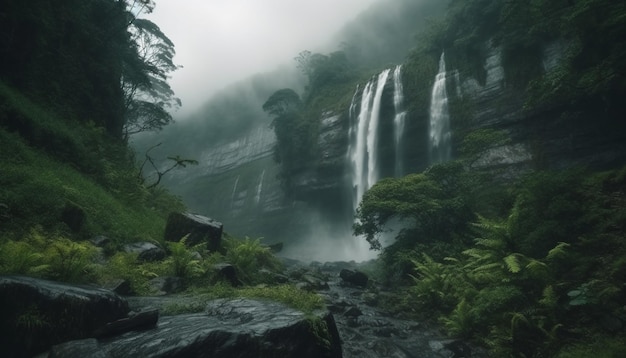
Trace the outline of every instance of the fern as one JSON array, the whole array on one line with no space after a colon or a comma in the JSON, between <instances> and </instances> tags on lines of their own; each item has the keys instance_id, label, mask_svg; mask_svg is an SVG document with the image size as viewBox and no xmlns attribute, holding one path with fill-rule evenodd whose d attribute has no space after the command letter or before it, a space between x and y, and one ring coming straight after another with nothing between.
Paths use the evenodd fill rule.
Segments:
<instances>
[{"instance_id":1,"label":"fern","mask_svg":"<svg viewBox=\"0 0 626 358\"><path fill-rule=\"evenodd\" d=\"M514 253L504 257L503 261L505 262L506 266L507 269L512 273L519 273L521 270L520 260L522 259L519 257L523 255Z\"/></svg>"},{"instance_id":2,"label":"fern","mask_svg":"<svg viewBox=\"0 0 626 358\"><path fill-rule=\"evenodd\" d=\"M474 320L473 316L474 316L472 308L465 299L462 299L456 306L454 310L450 313L448 317L442 317L441 321L450 335L461 337L470 337L473 330Z\"/></svg>"},{"instance_id":3,"label":"fern","mask_svg":"<svg viewBox=\"0 0 626 358\"><path fill-rule=\"evenodd\" d=\"M559 242L553 249L549 250L549 251L546 257L546 260L553 260L566 257L568 253L567 249L571 246L570 244L563 242Z\"/></svg>"}]
</instances>

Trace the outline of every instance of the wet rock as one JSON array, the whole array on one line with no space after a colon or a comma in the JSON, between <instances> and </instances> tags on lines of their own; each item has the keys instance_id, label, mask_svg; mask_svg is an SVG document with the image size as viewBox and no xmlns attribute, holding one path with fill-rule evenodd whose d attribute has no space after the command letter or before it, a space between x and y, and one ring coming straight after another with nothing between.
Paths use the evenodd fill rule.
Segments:
<instances>
[{"instance_id":1,"label":"wet rock","mask_svg":"<svg viewBox=\"0 0 626 358\"><path fill-rule=\"evenodd\" d=\"M352 306L345 311L344 316L351 317L357 317L363 315L363 313L358 307L354 306Z\"/></svg>"},{"instance_id":2,"label":"wet rock","mask_svg":"<svg viewBox=\"0 0 626 358\"><path fill-rule=\"evenodd\" d=\"M310 290L316 290L314 291L324 290L328 290L329 288L328 282L323 278L307 274L302 277L303 280L307 285Z\"/></svg>"},{"instance_id":3,"label":"wet rock","mask_svg":"<svg viewBox=\"0 0 626 358\"><path fill-rule=\"evenodd\" d=\"M73 232L80 232L84 225L86 219L86 215L84 209L77 204L71 202L67 202L64 207L61 214L61 221L67 225Z\"/></svg>"},{"instance_id":4,"label":"wet rock","mask_svg":"<svg viewBox=\"0 0 626 358\"><path fill-rule=\"evenodd\" d=\"M123 279L118 279L116 280L111 282L104 287L120 295L124 296L129 295L133 293L131 288L130 281Z\"/></svg>"},{"instance_id":5,"label":"wet rock","mask_svg":"<svg viewBox=\"0 0 626 358\"><path fill-rule=\"evenodd\" d=\"M159 315L159 310L154 309L133 314L126 318L121 319L108 323L94 332L94 336L101 338L102 337L108 337L136 330L142 330L154 328L157 324Z\"/></svg>"},{"instance_id":6,"label":"wet rock","mask_svg":"<svg viewBox=\"0 0 626 358\"><path fill-rule=\"evenodd\" d=\"M112 242L110 238L106 236L101 235L97 235L88 240L91 244L97 247L101 247L102 248L108 245Z\"/></svg>"},{"instance_id":7,"label":"wet rock","mask_svg":"<svg viewBox=\"0 0 626 358\"><path fill-rule=\"evenodd\" d=\"M109 322L125 317L129 311L128 304L125 300L113 292L105 289L83 286L79 286L21 276L5 276L0 278L0 332L3 342L0 346L0 357L31 357L46 350L51 346L67 340L90 337L95 330Z\"/></svg>"},{"instance_id":8,"label":"wet rock","mask_svg":"<svg viewBox=\"0 0 626 358\"><path fill-rule=\"evenodd\" d=\"M161 318L157 327L148 331L127 333L122 336L100 341L78 342L78 346L73 347L73 357L89 357L93 356L125 358L130 357L210 357L215 358L248 357L267 358L271 357L300 358L342 358L340 343L333 316L329 313L316 313L314 320L317 328L313 328L311 319L303 313L278 303L243 299L228 300L224 299L210 302L205 313L180 315Z\"/></svg>"},{"instance_id":9,"label":"wet rock","mask_svg":"<svg viewBox=\"0 0 626 358\"><path fill-rule=\"evenodd\" d=\"M267 269L260 269L259 272L263 282L272 283L283 284L288 282L290 278L285 275L271 271Z\"/></svg>"},{"instance_id":10,"label":"wet rock","mask_svg":"<svg viewBox=\"0 0 626 358\"><path fill-rule=\"evenodd\" d=\"M433 351L445 356L453 358L468 358L472 356L471 348L464 342L459 340L450 339L446 340L433 340L429 342L429 346Z\"/></svg>"},{"instance_id":11,"label":"wet rock","mask_svg":"<svg viewBox=\"0 0 626 358\"><path fill-rule=\"evenodd\" d=\"M87 338L89 339L78 340L62 343L58 345L53 346L49 353L46 357L51 358L70 358L77 357L75 358L83 357L84 352L88 351L94 353L89 357L98 358L107 358L107 356L104 352L100 352L97 350L98 346L98 341L94 338Z\"/></svg>"},{"instance_id":12,"label":"wet rock","mask_svg":"<svg viewBox=\"0 0 626 358\"><path fill-rule=\"evenodd\" d=\"M234 287L238 287L242 285L241 281L237 278L236 269L232 264L226 263L220 263L213 266L212 268L217 278L225 281L229 283Z\"/></svg>"},{"instance_id":13,"label":"wet rock","mask_svg":"<svg viewBox=\"0 0 626 358\"><path fill-rule=\"evenodd\" d=\"M599 322L600 327L609 333L614 334L620 331L624 328L624 324L622 320L618 317L610 314L606 314L601 316Z\"/></svg>"},{"instance_id":14,"label":"wet rock","mask_svg":"<svg viewBox=\"0 0 626 358\"><path fill-rule=\"evenodd\" d=\"M176 242L180 241L183 237L187 236L186 245L193 246L202 243L206 243L208 251L218 251L221 246L221 241L223 230L223 224L210 218L196 214L186 213L171 213L168 218L167 224L165 230L164 237L166 241Z\"/></svg>"},{"instance_id":15,"label":"wet rock","mask_svg":"<svg viewBox=\"0 0 626 358\"><path fill-rule=\"evenodd\" d=\"M282 251L284 244L281 242L277 243L268 245L268 247L272 253L279 253Z\"/></svg>"},{"instance_id":16,"label":"wet rock","mask_svg":"<svg viewBox=\"0 0 626 358\"><path fill-rule=\"evenodd\" d=\"M342 269L339 275L343 282L353 285L361 287L366 287L368 282L368 277L365 273L355 270L346 269Z\"/></svg>"},{"instance_id":17,"label":"wet rock","mask_svg":"<svg viewBox=\"0 0 626 358\"><path fill-rule=\"evenodd\" d=\"M148 242L136 242L124 246L124 251L128 253L134 253L138 254L137 259L141 261L151 262L163 260L166 256L166 252L162 249L152 243Z\"/></svg>"},{"instance_id":18,"label":"wet rock","mask_svg":"<svg viewBox=\"0 0 626 358\"><path fill-rule=\"evenodd\" d=\"M183 280L179 277L168 276L164 277L157 277L149 281L150 291L157 295L163 295L181 292L184 288Z\"/></svg>"}]
</instances>

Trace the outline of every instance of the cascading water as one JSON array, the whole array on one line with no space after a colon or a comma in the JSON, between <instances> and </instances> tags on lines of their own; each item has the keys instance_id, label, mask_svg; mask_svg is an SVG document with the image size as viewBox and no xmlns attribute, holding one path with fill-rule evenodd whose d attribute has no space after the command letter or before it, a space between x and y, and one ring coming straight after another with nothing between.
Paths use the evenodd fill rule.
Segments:
<instances>
[{"instance_id":1,"label":"cascading water","mask_svg":"<svg viewBox=\"0 0 626 358\"><path fill-rule=\"evenodd\" d=\"M395 176L398 177L404 175L402 145L403 136L405 124L406 111L404 111L404 101L403 88L401 75L402 65L397 65L393 72L394 94L394 103L395 115L393 123L394 125L394 132L395 156Z\"/></svg>"},{"instance_id":2,"label":"cascading water","mask_svg":"<svg viewBox=\"0 0 626 358\"><path fill-rule=\"evenodd\" d=\"M231 196L231 209L234 205L236 192L237 192L238 183L239 183L240 176L238 175L236 178L233 188Z\"/></svg>"},{"instance_id":3,"label":"cascading water","mask_svg":"<svg viewBox=\"0 0 626 358\"><path fill-rule=\"evenodd\" d=\"M378 143L378 130L382 93L390 72L389 68L380 73L377 77L369 81L364 88L361 97L360 110L357 118L353 121L356 126L354 145L350 150L350 156L352 167L352 182L354 190L353 201L353 209L356 209L365 191L371 187L379 179L378 164L378 156L376 152ZM355 103L351 103L351 110L356 109ZM357 98L355 95L353 101Z\"/></svg>"},{"instance_id":4,"label":"cascading water","mask_svg":"<svg viewBox=\"0 0 626 358\"><path fill-rule=\"evenodd\" d=\"M263 170L260 177L259 182L256 189L255 202L256 204L260 203L262 190L265 173L265 170Z\"/></svg>"},{"instance_id":5,"label":"cascading water","mask_svg":"<svg viewBox=\"0 0 626 358\"><path fill-rule=\"evenodd\" d=\"M439 69L435 79L432 92L430 109L429 154L430 164L434 164L444 162L451 159L451 136L449 120L447 92L446 91L446 71L445 66L444 53L442 53L439 63Z\"/></svg>"}]
</instances>

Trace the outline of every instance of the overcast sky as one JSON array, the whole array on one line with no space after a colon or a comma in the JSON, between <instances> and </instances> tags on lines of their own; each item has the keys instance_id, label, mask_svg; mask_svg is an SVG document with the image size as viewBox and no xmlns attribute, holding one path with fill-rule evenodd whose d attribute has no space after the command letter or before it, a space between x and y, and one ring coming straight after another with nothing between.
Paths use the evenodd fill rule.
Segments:
<instances>
[{"instance_id":1,"label":"overcast sky","mask_svg":"<svg viewBox=\"0 0 626 358\"><path fill-rule=\"evenodd\" d=\"M282 64L289 63L301 50L323 51L326 43L342 26L353 19L376 0L156 0L156 10L147 17L158 25L161 29L176 45L175 63L184 67L174 73L170 82L177 95L183 102L183 108L174 116L181 117L194 111L214 93L228 85L256 73L270 71Z\"/></svg>"}]
</instances>

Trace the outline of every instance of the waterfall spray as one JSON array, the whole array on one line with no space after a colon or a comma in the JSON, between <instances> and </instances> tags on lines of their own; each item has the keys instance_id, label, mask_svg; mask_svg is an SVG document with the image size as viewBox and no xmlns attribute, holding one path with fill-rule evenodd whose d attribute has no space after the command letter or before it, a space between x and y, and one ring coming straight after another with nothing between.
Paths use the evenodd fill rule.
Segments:
<instances>
[{"instance_id":1,"label":"waterfall spray","mask_svg":"<svg viewBox=\"0 0 626 358\"><path fill-rule=\"evenodd\" d=\"M395 115L393 123L394 127L395 161L395 176L398 177L404 175L403 160L404 160L403 155L402 143L405 124L406 111L404 111L404 98L402 80L401 74L402 66L398 65L394 70L393 76L394 90L394 105Z\"/></svg>"},{"instance_id":2,"label":"waterfall spray","mask_svg":"<svg viewBox=\"0 0 626 358\"><path fill-rule=\"evenodd\" d=\"M354 145L351 149L350 156L352 168L352 182L354 191L353 198L353 208L355 211L365 191L371 187L379 179L378 166L378 154L376 153L378 142L378 127L380 112L382 93L391 69L386 69L375 78L372 78L365 86L362 93L358 116L353 122L356 127L356 135ZM352 115L356 115L353 111L356 107L355 100L357 96L353 96L353 102L350 107Z\"/></svg>"},{"instance_id":3,"label":"waterfall spray","mask_svg":"<svg viewBox=\"0 0 626 358\"><path fill-rule=\"evenodd\" d=\"M451 136L449 120L448 105L448 101L446 89L446 71L445 66L444 53L442 53L439 63L439 69L433 87L431 99L430 114L430 127L429 136L430 142L429 151L431 164L441 163L451 159Z\"/></svg>"}]
</instances>

